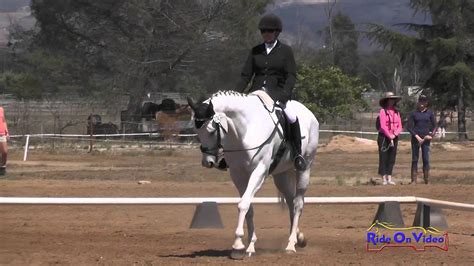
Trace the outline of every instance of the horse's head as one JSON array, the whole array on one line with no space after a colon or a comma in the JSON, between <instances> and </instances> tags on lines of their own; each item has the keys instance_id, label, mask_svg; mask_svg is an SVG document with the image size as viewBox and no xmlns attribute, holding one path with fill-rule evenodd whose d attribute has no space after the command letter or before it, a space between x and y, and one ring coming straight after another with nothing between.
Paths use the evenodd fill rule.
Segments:
<instances>
[{"instance_id":1,"label":"horse's head","mask_svg":"<svg viewBox=\"0 0 474 266\"><path fill-rule=\"evenodd\" d=\"M225 130L227 126L219 121L219 116L214 111L212 103L210 100L202 102L194 103L192 99L188 97L188 103L193 111L194 129L198 136L201 144L200 149L203 156L202 161L202 165L209 168L218 167L222 157L220 153L222 153L221 138L221 129Z\"/></svg>"},{"instance_id":2,"label":"horse's head","mask_svg":"<svg viewBox=\"0 0 474 266\"><path fill-rule=\"evenodd\" d=\"M146 120L150 120L154 118L155 118L156 113L161 110L161 105L156 104L152 102L145 102L142 106L141 112L142 118L145 118Z\"/></svg>"}]
</instances>

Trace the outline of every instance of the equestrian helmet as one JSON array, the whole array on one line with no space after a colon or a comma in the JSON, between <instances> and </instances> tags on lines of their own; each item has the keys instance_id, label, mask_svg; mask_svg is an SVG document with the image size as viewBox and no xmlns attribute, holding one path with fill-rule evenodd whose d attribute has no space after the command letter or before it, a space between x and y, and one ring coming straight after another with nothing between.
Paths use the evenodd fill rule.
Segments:
<instances>
[{"instance_id":1,"label":"equestrian helmet","mask_svg":"<svg viewBox=\"0 0 474 266\"><path fill-rule=\"evenodd\" d=\"M274 14L267 14L262 17L258 25L259 30L268 29L270 29L277 30L281 32L282 30L282 22L280 18Z\"/></svg>"}]
</instances>

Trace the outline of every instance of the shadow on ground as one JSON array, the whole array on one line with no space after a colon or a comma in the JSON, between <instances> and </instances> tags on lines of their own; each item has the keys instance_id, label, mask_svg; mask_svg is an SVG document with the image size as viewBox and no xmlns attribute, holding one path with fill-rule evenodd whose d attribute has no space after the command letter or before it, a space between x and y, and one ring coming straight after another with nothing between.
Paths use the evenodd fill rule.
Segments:
<instances>
[{"instance_id":1,"label":"shadow on ground","mask_svg":"<svg viewBox=\"0 0 474 266\"><path fill-rule=\"evenodd\" d=\"M229 257L231 253L231 250L217 250L209 249L207 250L198 251L188 254L180 254L162 255L159 257L172 258L188 258L207 257Z\"/></svg>"}]
</instances>

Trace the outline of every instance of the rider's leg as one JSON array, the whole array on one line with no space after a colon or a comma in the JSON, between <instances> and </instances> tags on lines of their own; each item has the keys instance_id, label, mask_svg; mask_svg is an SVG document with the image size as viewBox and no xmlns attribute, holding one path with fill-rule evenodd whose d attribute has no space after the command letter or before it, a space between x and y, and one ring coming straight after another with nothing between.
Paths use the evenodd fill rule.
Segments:
<instances>
[{"instance_id":1,"label":"rider's leg","mask_svg":"<svg viewBox=\"0 0 474 266\"><path fill-rule=\"evenodd\" d=\"M293 145L295 152L294 164L296 169L302 171L306 169L307 165L305 160L302 155L301 142L301 134L299 122L295 111L291 107L291 105L285 104L284 112L290 124L290 139Z\"/></svg>"}]
</instances>

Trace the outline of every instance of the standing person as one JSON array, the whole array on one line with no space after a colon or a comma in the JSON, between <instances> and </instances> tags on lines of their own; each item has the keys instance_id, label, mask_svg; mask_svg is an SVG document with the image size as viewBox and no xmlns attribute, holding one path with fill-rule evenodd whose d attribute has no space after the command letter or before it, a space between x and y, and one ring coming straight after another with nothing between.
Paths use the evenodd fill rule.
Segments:
<instances>
[{"instance_id":1,"label":"standing person","mask_svg":"<svg viewBox=\"0 0 474 266\"><path fill-rule=\"evenodd\" d=\"M443 110L442 112L441 110L440 117L440 118L438 122L438 131L439 137L440 139L444 139L446 134L446 115Z\"/></svg>"},{"instance_id":2,"label":"standing person","mask_svg":"<svg viewBox=\"0 0 474 266\"><path fill-rule=\"evenodd\" d=\"M420 95L418 101L416 110L410 114L408 122L408 130L411 135L412 161L411 168L411 184L416 184L417 181L419 153L420 147L422 152L423 168L423 175L425 184L428 184L429 180L429 169L430 171L429 159L430 145L436 124L434 112L428 109L428 98L424 95Z\"/></svg>"},{"instance_id":3,"label":"standing person","mask_svg":"<svg viewBox=\"0 0 474 266\"><path fill-rule=\"evenodd\" d=\"M244 65L241 73L241 77L236 87L237 91L244 92L251 80L253 81L248 93L258 90L265 90L271 98L281 106L290 124L290 138L295 153L294 162L295 168L301 171L306 169L307 164L301 153L301 136L299 123L297 115L290 105L285 104L291 97L296 80L296 65L293 53L291 47L281 42L278 37L282 29L282 22L280 18L273 14L269 14L262 17L258 26L264 42L252 48Z\"/></svg>"},{"instance_id":4,"label":"standing person","mask_svg":"<svg viewBox=\"0 0 474 266\"><path fill-rule=\"evenodd\" d=\"M377 139L379 155L379 163L378 174L383 178L383 185L392 184L390 185L395 185L392 179L392 173L396 158L398 143L398 137L402 130L402 124L400 114L396 108L396 104L401 100L401 96L397 96L392 92L385 92L379 103L381 107L379 114L378 139Z\"/></svg>"},{"instance_id":5,"label":"standing person","mask_svg":"<svg viewBox=\"0 0 474 266\"><path fill-rule=\"evenodd\" d=\"M6 120L4 115L4 111L3 107L0 107L0 151L1 155L0 170L0 175L4 175L6 172L6 167L8 151L7 141L9 137L9 134L7 125Z\"/></svg>"}]
</instances>

